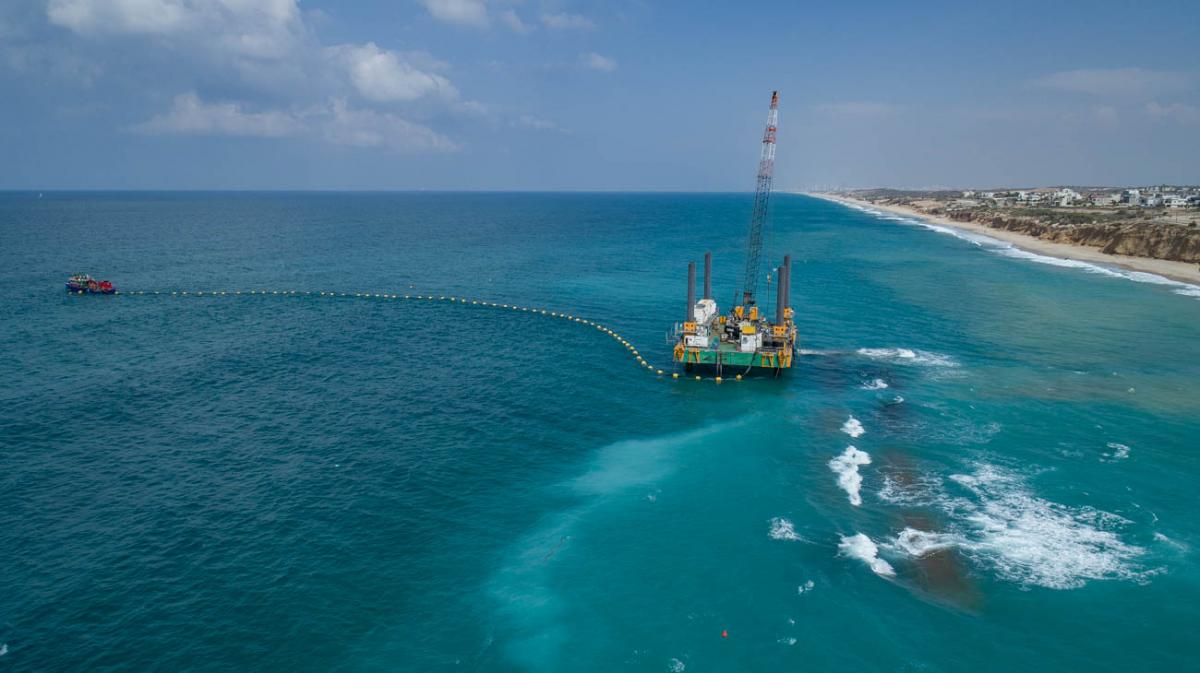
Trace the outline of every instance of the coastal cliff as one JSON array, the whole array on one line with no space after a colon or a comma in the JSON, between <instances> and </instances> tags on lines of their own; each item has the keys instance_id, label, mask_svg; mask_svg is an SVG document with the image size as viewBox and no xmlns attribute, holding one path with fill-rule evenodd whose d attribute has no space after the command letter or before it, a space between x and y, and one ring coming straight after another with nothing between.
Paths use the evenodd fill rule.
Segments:
<instances>
[{"instance_id":1,"label":"coastal cliff","mask_svg":"<svg viewBox=\"0 0 1200 673\"><path fill-rule=\"evenodd\" d=\"M977 202L959 198L960 192L910 192L886 189L850 191L845 196L883 207L906 209L919 214L1021 234L1049 242L1094 248L1105 254L1196 264L1200 263L1200 228L1195 210L1165 218L1165 211L1151 212L1136 208L1074 209L1043 207L1000 208L981 206Z\"/></svg>"},{"instance_id":2,"label":"coastal cliff","mask_svg":"<svg viewBox=\"0 0 1200 673\"><path fill-rule=\"evenodd\" d=\"M974 222L991 228L1015 232L1054 242L1095 247L1107 254L1116 254L1195 263L1200 263L1200 228L1173 224L1136 222L1090 223L1081 224L1048 222L1039 218L971 211L931 209L927 213L962 222Z\"/></svg>"}]
</instances>

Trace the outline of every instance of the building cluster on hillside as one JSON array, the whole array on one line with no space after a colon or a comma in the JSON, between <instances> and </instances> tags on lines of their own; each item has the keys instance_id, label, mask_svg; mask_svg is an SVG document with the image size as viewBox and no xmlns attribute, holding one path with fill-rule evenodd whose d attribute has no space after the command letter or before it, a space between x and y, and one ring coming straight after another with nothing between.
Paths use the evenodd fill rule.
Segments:
<instances>
[{"instance_id":1,"label":"building cluster on hillside","mask_svg":"<svg viewBox=\"0 0 1200 673\"><path fill-rule=\"evenodd\" d=\"M1079 192L1069 187L1003 191L963 191L959 204L963 206L983 205L993 207L1017 206L1060 207L1131 207L1154 208L1200 208L1200 187L1178 187L1165 186L1155 187Z\"/></svg>"}]
</instances>

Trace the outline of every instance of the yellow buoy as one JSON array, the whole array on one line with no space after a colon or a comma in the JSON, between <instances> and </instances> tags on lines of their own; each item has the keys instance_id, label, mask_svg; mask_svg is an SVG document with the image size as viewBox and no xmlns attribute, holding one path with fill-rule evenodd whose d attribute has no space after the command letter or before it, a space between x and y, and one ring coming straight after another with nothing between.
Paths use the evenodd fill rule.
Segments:
<instances>
[{"instance_id":1,"label":"yellow buoy","mask_svg":"<svg viewBox=\"0 0 1200 673\"><path fill-rule=\"evenodd\" d=\"M663 374L663 370L660 369L656 371L657 375L661 375Z\"/></svg>"},{"instance_id":2,"label":"yellow buoy","mask_svg":"<svg viewBox=\"0 0 1200 673\"><path fill-rule=\"evenodd\" d=\"M719 376L718 376L714 379L717 384L721 383L723 379Z\"/></svg>"},{"instance_id":3,"label":"yellow buoy","mask_svg":"<svg viewBox=\"0 0 1200 673\"><path fill-rule=\"evenodd\" d=\"M735 378L739 381L743 378L741 374L737 374Z\"/></svg>"},{"instance_id":4,"label":"yellow buoy","mask_svg":"<svg viewBox=\"0 0 1200 673\"><path fill-rule=\"evenodd\" d=\"M700 381L698 380L702 380L702 377L698 375L696 377L695 375L695 380Z\"/></svg>"},{"instance_id":5,"label":"yellow buoy","mask_svg":"<svg viewBox=\"0 0 1200 673\"><path fill-rule=\"evenodd\" d=\"M679 374L676 372L674 373L672 373L672 375L673 379L677 379L679 378Z\"/></svg>"}]
</instances>

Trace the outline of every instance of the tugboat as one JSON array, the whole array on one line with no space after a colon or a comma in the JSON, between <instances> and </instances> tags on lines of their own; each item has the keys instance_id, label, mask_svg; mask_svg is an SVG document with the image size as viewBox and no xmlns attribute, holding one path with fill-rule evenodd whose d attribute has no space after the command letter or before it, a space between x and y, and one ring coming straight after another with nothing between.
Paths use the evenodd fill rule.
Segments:
<instances>
[{"instance_id":1,"label":"tugboat","mask_svg":"<svg viewBox=\"0 0 1200 673\"><path fill-rule=\"evenodd\" d=\"M98 281L86 274L77 274L70 277L66 283L67 292L79 294L114 294L116 290L111 282L106 280L102 281Z\"/></svg>"}]
</instances>

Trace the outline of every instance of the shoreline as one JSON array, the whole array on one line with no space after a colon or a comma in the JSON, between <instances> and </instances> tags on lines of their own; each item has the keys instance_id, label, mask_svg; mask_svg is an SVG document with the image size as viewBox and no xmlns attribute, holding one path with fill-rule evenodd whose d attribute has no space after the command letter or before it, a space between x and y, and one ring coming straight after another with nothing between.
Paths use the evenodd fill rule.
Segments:
<instances>
[{"instance_id":1,"label":"shoreline","mask_svg":"<svg viewBox=\"0 0 1200 673\"><path fill-rule=\"evenodd\" d=\"M812 192L801 192L805 195L847 205L852 205L919 219L941 226L968 233L985 235L1029 252L1064 259L1122 268L1124 270L1158 275L1170 280L1200 287L1200 267L1192 263L1103 253L1098 248L1046 241L1024 234L1001 229L996 229L972 222L962 222L943 217L930 215L906 206L882 205L847 196Z\"/></svg>"}]
</instances>

